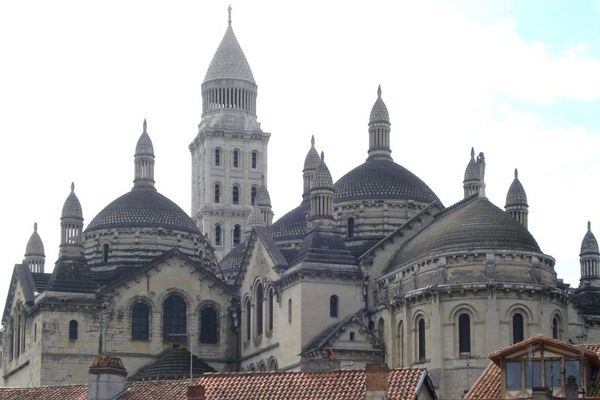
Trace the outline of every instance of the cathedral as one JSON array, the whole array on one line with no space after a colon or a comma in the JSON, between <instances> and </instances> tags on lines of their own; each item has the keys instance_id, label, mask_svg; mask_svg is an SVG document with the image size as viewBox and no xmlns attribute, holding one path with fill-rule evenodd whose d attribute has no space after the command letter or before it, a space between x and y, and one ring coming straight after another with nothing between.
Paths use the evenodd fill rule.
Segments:
<instances>
[{"instance_id":1,"label":"cathedral","mask_svg":"<svg viewBox=\"0 0 600 400\"><path fill-rule=\"evenodd\" d=\"M302 194L297 206L275 221L267 185L269 133L262 130L256 113L257 83L233 30L230 11L228 26L205 75L202 87L202 117L190 145L192 198L190 215L154 188L155 151L146 120L134 150L133 187L84 224L84 209L72 183L61 213L59 255L51 272L46 272L44 247L36 226L25 248L24 259L14 267L2 320L0 360L3 386L42 386L87 382L88 367L97 353L120 357L132 381L187 377L213 371L320 371L362 369L370 362L386 363L390 367L426 367L441 398L459 398L488 365L488 353L539 334L566 341L599 342L600 334L600 251L589 222L580 249L581 274L579 287L573 289L556 276L554 258L543 252L529 231L527 194L516 169L503 210L486 197L484 152L465 154L464 197L452 205L444 205L420 177L393 161L391 119L381 87L376 89L365 135L366 160L334 182L324 155L314 138L308 143L304 166L296 165Z\"/></svg>"}]
</instances>

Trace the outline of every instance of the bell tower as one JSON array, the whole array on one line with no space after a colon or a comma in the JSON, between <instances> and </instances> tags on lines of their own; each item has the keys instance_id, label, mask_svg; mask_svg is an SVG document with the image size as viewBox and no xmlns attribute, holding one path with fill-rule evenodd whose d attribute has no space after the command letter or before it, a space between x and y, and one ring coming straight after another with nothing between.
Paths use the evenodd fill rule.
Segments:
<instances>
[{"instance_id":1,"label":"bell tower","mask_svg":"<svg viewBox=\"0 0 600 400\"><path fill-rule=\"evenodd\" d=\"M210 241L215 249L215 254L220 259L240 242L240 232L244 232L257 194L262 185L263 175L265 187L267 180L267 149L270 133L263 132L257 119L256 105L257 87L250 67L232 28L231 15L231 7L228 8L228 24L225 34L212 59L202 85L202 115L197 135L189 146L192 159L192 207L191 214L201 231Z\"/></svg>"}]
</instances>

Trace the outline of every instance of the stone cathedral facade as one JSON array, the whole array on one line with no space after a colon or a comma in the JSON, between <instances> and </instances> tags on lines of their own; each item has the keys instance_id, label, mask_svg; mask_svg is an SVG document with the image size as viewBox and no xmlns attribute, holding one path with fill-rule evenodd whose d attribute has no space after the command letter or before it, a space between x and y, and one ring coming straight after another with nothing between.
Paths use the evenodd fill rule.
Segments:
<instances>
[{"instance_id":1,"label":"stone cathedral facade","mask_svg":"<svg viewBox=\"0 0 600 400\"><path fill-rule=\"evenodd\" d=\"M0 361L4 386L50 385L85 382L93 356L100 353L121 357L131 380L182 378L195 375L210 371L324 370L363 368L369 362L385 362L391 367L427 367L441 397L459 398L486 366L490 352L540 333L561 340L600 342L600 252L589 222L580 250L581 268L580 286L572 289L557 277L554 258L543 252L527 228L529 207L525 190L516 170L502 209L485 195L485 155L472 151L464 173L457 171L457 184L463 180L464 198L446 207L427 184L392 159L394 136L381 88L377 89L365 132L367 159L335 182L312 137L303 166L297 166L299 205L274 222L267 185L267 148L270 134L263 131L257 119L256 100L258 92L250 66L233 31L230 16L226 31L204 78L201 122L189 148L192 160L192 207L191 216L154 188L154 167L160 168L145 120L134 151L133 188L110 203L84 226L84 209L71 185L60 219L61 248L52 272L46 272L44 247L36 227L26 246L25 258L14 267L2 320Z\"/></svg>"}]
</instances>

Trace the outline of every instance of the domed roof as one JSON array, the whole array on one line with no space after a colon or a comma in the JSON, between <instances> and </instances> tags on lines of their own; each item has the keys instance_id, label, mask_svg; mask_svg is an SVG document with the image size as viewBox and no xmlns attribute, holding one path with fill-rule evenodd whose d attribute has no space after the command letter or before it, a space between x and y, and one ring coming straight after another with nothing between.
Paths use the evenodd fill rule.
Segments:
<instances>
[{"instance_id":1,"label":"domed roof","mask_svg":"<svg viewBox=\"0 0 600 400\"><path fill-rule=\"evenodd\" d=\"M328 188L328 189L333 187L333 183L331 175L326 165L324 159L324 155L322 151L320 162L311 180L310 189Z\"/></svg>"},{"instance_id":2,"label":"domed roof","mask_svg":"<svg viewBox=\"0 0 600 400\"><path fill-rule=\"evenodd\" d=\"M479 168L475 159L475 155L474 148L472 148L471 151L471 158L469 162L465 171L464 177L464 181L473 181L473 180L477 181L480 179L479 172Z\"/></svg>"},{"instance_id":3,"label":"domed roof","mask_svg":"<svg viewBox=\"0 0 600 400\"><path fill-rule=\"evenodd\" d=\"M312 170L316 170L317 168L320 163L320 158L318 153L316 149L315 148L315 141L314 136L312 136L311 141L311 147L308 152L305 158L304 166L303 171Z\"/></svg>"},{"instance_id":4,"label":"domed roof","mask_svg":"<svg viewBox=\"0 0 600 400\"><path fill-rule=\"evenodd\" d=\"M61 215L61 219L66 218L70 218L83 219L82 207L77 197L74 192L74 182L71 185L71 191L64 203Z\"/></svg>"},{"instance_id":5,"label":"domed roof","mask_svg":"<svg viewBox=\"0 0 600 400\"><path fill-rule=\"evenodd\" d=\"M436 220L420 232L401 247L393 258L390 266L392 270L423 258L431 256L460 252L464 253L485 250L495 250L521 251L542 253L536 241L526 228L501 209L497 207L484 197L470 197L454 206L447 209L436 216Z\"/></svg>"},{"instance_id":6,"label":"domed roof","mask_svg":"<svg viewBox=\"0 0 600 400\"><path fill-rule=\"evenodd\" d=\"M116 199L103 209L91 222L84 233L102 229L146 227L172 229L197 234L201 234L194 221L177 205L166 197L159 193L152 187L138 187Z\"/></svg>"},{"instance_id":7,"label":"domed roof","mask_svg":"<svg viewBox=\"0 0 600 400\"><path fill-rule=\"evenodd\" d=\"M135 155L149 155L154 156L153 144L147 132L147 124L144 118L143 127L143 132L139 138L137 144L136 143Z\"/></svg>"},{"instance_id":8,"label":"domed roof","mask_svg":"<svg viewBox=\"0 0 600 400\"><path fill-rule=\"evenodd\" d=\"M515 169L515 176L513 181L508 191L506 199L506 207L511 206L519 205L523 205L527 206L527 197L524 189L521 183L518 178L518 171L519 170Z\"/></svg>"},{"instance_id":9,"label":"domed roof","mask_svg":"<svg viewBox=\"0 0 600 400\"><path fill-rule=\"evenodd\" d=\"M304 201L297 207L284 215L271 225L268 229L271 236L275 242L295 240L300 240L306 235L307 220L310 209L310 201Z\"/></svg>"},{"instance_id":10,"label":"domed roof","mask_svg":"<svg viewBox=\"0 0 600 400\"><path fill-rule=\"evenodd\" d=\"M411 200L428 203L439 200L435 194L421 179L403 167L388 159L372 159L355 168L346 174L335 183L335 203L357 200L379 200L394 199Z\"/></svg>"},{"instance_id":11,"label":"domed roof","mask_svg":"<svg viewBox=\"0 0 600 400\"><path fill-rule=\"evenodd\" d=\"M45 256L44 248L43 243L40 236L37 231L37 223L34 223L34 231L27 242L25 256Z\"/></svg>"},{"instance_id":12,"label":"domed roof","mask_svg":"<svg viewBox=\"0 0 600 400\"><path fill-rule=\"evenodd\" d=\"M210 64L205 77L204 82L219 79L239 79L255 83L252 72L245 56L231 26L230 22L223 38Z\"/></svg>"},{"instance_id":13,"label":"domed roof","mask_svg":"<svg viewBox=\"0 0 600 400\"><path fill-rule=\"evenodd\" d=\"M389 123L389 113L386 106L381 97L381 87L379 86L377 91L378 97L372 108L370 115L369 124L374 123L380 122L384 122Z\"/></svg>"},{"instance_id":14,"label":"domed roof","mask_svg":"<svg viewBox=\"0 0 600 400\"><path fill-rule=\"evenodd\" d=\"M588 254L592 254L595 255L600 254L598 243L594 235L591 230L591 224L588 220L588 229L584 237L581 245L581 249L580 256Z\"/></svg>"}]
</instances>

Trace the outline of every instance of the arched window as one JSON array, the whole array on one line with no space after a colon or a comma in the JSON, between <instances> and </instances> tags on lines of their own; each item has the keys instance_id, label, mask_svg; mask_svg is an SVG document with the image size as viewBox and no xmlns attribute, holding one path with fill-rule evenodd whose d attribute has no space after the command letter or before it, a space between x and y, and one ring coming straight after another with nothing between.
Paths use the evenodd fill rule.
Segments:
<instances>
[{"instance_id":1,"label":"arched window","mask_svg":"<svg viewBox=\"0 0 600 400\"><path fill-rule=\"evenodd\" d=\"M267 328L270 333L273 329L274 306L274 290L273 288L269 288L268 295L268 322Z\"/></svg>"},{"instance_id":2,"label":"arched window","mask_svg":"<svg viewBox=\"0 0 600 400\"><path fill-rule=\"evenodd\" d=\"M109 244L105 243L103 246L102 258L104 264L108 262L109 250Z\"/></svg>"},{"instance_id":3,"label":"arched window","mask_svg":"<svg viewBox=\"0 0 600 400\"><path fill-rule=\"evenodd\" d=\"M75 320L71 320L69 323L69 340L71 340L73 341L78 339L78 322Z\"/></svg>"},{"instance_id":4,"label":"arched window","mask_svg":"<svg viewBox=\"0 0 600 400\"><path fill-rule=\"evenodd\" d=\"M163 336L165 340L175 342L185 342L187 334L186 320L187 314L187 307L185 301L178 295L172 293L165 301L163 305Z\"/></svg>"},{"instance_id":5,"label":"arched window","mask_svg":"<svg viewBox=\"0 0 600 400\"><path fill-rule=\"evenodd\" d=\"M512 318L513 343L513 344L516 343L520 342L524 340L524 322L523 315L520 313L515 313Z\"/></svg>"},{"instance_id":6,"label":"arched window","mask_svg":"<svg viewBox=\"0 0 600 400\"><path fill-rule=\"evenodd\" d=\"M214 186L214 202L216 203L220 203L220 192L221 192L220 188L220 184L218 183L217 182Z\"/></svg>"},{"instance_id":7,"label":"arched window","mask_svg":"<svg viewBox=\"0 0 600 400\"><path fill-rule=\"evenodd\" d=\"M329 300L330 312L330 317L335 318L339 317L338 316L338 306L339 300L337 295L332 295Z\"/></svg>"},{"instance_id":8,"label":"arched window","mask_svg":"<svg viewBox=\"0 0 600 400\"><path fill-rule=\"evenodd\" d=\"M132 309L131 330L131 338L134 340L149 340L149 308L147 304L143 302L138 302L133 305Z\"/></svg>"},{"instance_id":9,"label":"arched window","mask_svg":"<svg viewBox=\"0 0 600 400\"><path fill-rule=\"evenodd\" d=\"M245 326L246 340L250 340L251 336L251 307L250 300L246 298L245 307Z\"/></svg>"},{"instance_id":10,"label":"arched window","mask_svg":"<svg viewBox=\"0 0 600 400\"><path fill-rule=\"evenodd\" d=\"M404 364L404 336L403 321L400 321L398 324L397 338L398 360L398 366L403 368Z\"/></svg>"},{"instance_id":11,"label":"arched window","mask_svg":"<svg viewBox=\"0 0 600 400\"><path fill-rule=\"evenodd\" d=\"M425 321L423 318L419 318L417 325L418 347L418 352L417 357L420 362L426 360L426 354Z\"/></svg>"},{"instance_id":12,"label":"arched window","mask_svg":"<svg viewBox=\"0 0 600 400\"><path fill-rule=\"evenodd\" d=\"M219 224L215 224L215 245L219 245L218 246L222 245L222 238L221 225Z\"/></svg>"},{"instance_id":13,"label":"arched window","mask_svg":"<svg viewBox=\"0 0 600 400\"><path fill-rule=\"evenodd\" d=\"M559 339L560 320L558 316L559 315L555 315L552 321L552 335L553 339Z\"/></svg>"},{"instance_id":14,"label":"arched window","mask_svg":"<svg viewBox=\"0 0 600 400\"><path fill-rule=\"evenodd\" d=\"M232 203L235 204L239 204L239 186L235 185L234 185L232 189Z\"/></svg>"},{"instance_id":15,"label":"arched window","mask_svg":"<svg viewBox=\"0 0 600 400\"><path fill-rule=\"evenodd\" d=\"M276 359L275 358L271 358L269 362L269 365L268 370L271 371L277 371L278 369L278 364Z\"/></svg>"},{"instance_id":16,"label":"arched window","mask_svg":"<svg viewBox=\"0 0 600 400\"><path fill-rule=\"evenodd\" d=\"M252 159L251 163L252 169L256 169L257 168L258 160L258 153L257 151L253 151L252 154Z\"/></svg>"},{"instance_id":17,"label":"arched window","mask_svg":"<svg viewBox=\"0 0 600 400\"><path fill-rule=\"evenodd\" d=\"M289 299L288 302L288 323L290 323L291 325L292 319L292 299Z\"/></svg>"},{"instance_id":18,"label":"arched window","mask_svg":"<svg viewBox=\"0 0 600 400\"><path fill-rule=\"evenodd\" d=\"M350 217L347 221L347 236L348 238L352 238L354 235L354 218Z\"/></svg>"},{"instance_id":19,"label":"arched window","mask_svg":"<svg viewBox=\"0 0 600 400\"><path fill-rule=\"evenodd\" d=\"M458 322L459 344L459 353L471 353L471 346L470 317L468 313L463 313L459 315Z\"/></svg>"},{"instance_id":20,"label":"arched window","mask_svg":"<svg viewBox=\"0 0 600 400\"><path fill-rule=\"evenodd\" d=\"M379 339L381 343L385 343L385 323L383 318L379 318L377 325L377 334Z\"/></svg>"},{"instance_id":21,"label":"arched window","mask_svg":"<svg viewBox=\"0 0 600 400\"><path fill-rule=\"evenodd\" d=\"M252 186L251 191L251 204L253 205L255 204L255 200L257 193L257 188L256 186Z\"/></svg>"},{"instance_id":22,"label":"arched window","mask_svg":"<svg viewBox=\"0 0 600 400\"><path fill-rule=\"evenodd\" d=\"M241 240L241 226L237 224L234 226L233 233L233 246L236 246L240 244Z\"/></svg>"},{"instance_id":23,"label":"arched window","mask_svg":"<svg viewBox=\"0 0 600 400\"><path fill-rule=\"evenodd\" d=\"M264 362L262 361L261 361L258 366L258 372L266 372L267 370L267 368Z\"/></svg>"},{"instance_id":24,"label":"arched window","mask_svg":"<svg viewBox=\"0 0 600 400\"><path fill-rule=\"evenodd\" d=\"M214 162L215 166L220 166L221 164L221 152L220 148L216 148L215 151L214 158Z\"/></svg>"},{"instance_id":25,"label":"arched window","mask_svg":"<svg viewBox=\"0 0 600 400\"><path fill-rule=\"evenodd\" d=\"M239 150L234 150L233 153L233 166L234 168L238 168L240 165L239 154L240 156Z\"/></svg>"},{"instance_id":26,"label":"arched window","mask_svg":"<svg viewBox=\"0 0 600 400\"><path fill-rule=\"evenodd\" d=\"M200 314L200 325L199 329L200 333L200 343L215 344L219 342L219 338L218 331L219 320L218 315L216 309L212 306L206 306L201 309Z\"/></svg>"},{"instance_id":27,"label":"arched window","mask_svg":"<svg viewBox=\"0 0 600 400\"><path fill-rule=\"evenodd\" d=\"M256 290L256 302L255 300L256 308L256 329L257 335L262 335L263 331L263 301L264 293L262 284L258 283Z\"/></svg>"}]
</instances>

